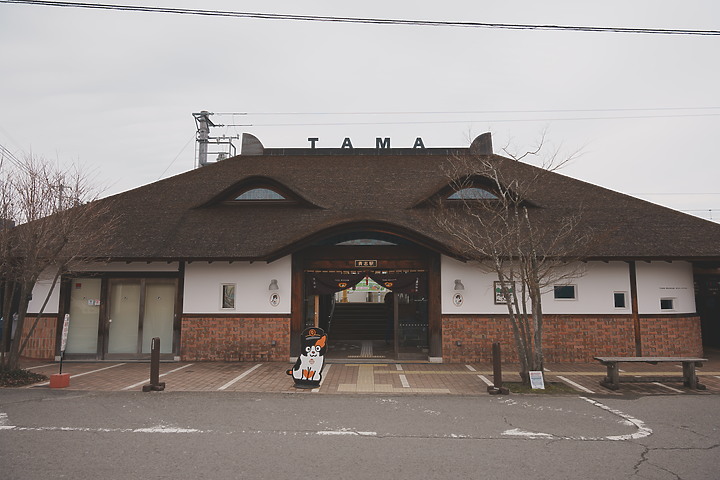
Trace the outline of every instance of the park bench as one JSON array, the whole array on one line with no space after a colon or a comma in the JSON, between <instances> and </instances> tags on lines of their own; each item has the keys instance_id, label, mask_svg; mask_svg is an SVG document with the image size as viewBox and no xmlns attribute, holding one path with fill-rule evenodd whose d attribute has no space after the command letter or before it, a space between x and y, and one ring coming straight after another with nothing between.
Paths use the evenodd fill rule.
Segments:
<instances>
[{"instance_id":1,"label":"park bench","mask_svg":"<svg viewBox=\"0 0 720 480\"><path fill-rule=\"evenodd\" d=\"M618 390L620 382L655 382L682 381L685 386L692 389L705 390L706 387L698 382L695 367L701 367L703 362L708 360L704 358L688 357L595 357L593 358L607 367L607 375L604 379L600 381L601 385L612 390ZM682 363L682 377L678 376L626 376L620 377L619 364L623 362L630 363L646 363L655 365L659 363Z\"/></svg>"}]
</instances>

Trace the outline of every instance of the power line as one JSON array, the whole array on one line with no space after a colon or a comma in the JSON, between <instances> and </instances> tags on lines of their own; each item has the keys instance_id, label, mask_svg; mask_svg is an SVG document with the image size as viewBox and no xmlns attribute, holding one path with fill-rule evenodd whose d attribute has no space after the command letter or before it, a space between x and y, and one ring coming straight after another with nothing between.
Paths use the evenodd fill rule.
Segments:
<instances>
[{"instance_id":1,"label":"power line","mask_svg":"<svg viewBox=\"0 0 720 480\"><path fill-rule=\"evenodd\" d=\"M0 3L108 10L131 11L135 12L224 17L315 22L323 22L388 25L444 27L477 28L519 30L538 30L610 33L646 34L665 35L720 36L720 30L663 29L657 28L583 26L543 24L521 24L459 21L442 21L380 18L360 17L347 17L285 14L193 9L90 3L35 0L0 0Z\"/></svg>"},{"instance_id":2,"label":"power line","mask_svg":"<svg viewBox=\"0 0 720 480\"><path fill-rule=\"evenodd\" d=\"M316 126L348 126L387 125L409 125L432 124L459 124L482 123L527 122L579 121L600 120L645 119L697 117L720 116L720 112L711 114L663 115L629 116L608 116L541 118L512 118L445 120L392 121L344 122L269 123L222 124L217 126L232 127L293 127Z\"/></svg>"},{"instance_id":3,"label":"power line","mask_svg":"<svg viewBox=\"0 0 720 480\"><path fill-rule=\"evenodd\" d=\"M371 112L373 111L357 112L213 112L213 115L222 116L227 116L268 115L287 116L302 115L306 116L319 115L341 115L427 115L482 114L526 113L555 113L588 112L641 112L664 111L712 110L720 110L720 107L656 107L654 108L623 108L577 109L552 109L530 110L489 110L467 111L396 111L392 112L386 111Z\"/></svg>"}]
</instances>

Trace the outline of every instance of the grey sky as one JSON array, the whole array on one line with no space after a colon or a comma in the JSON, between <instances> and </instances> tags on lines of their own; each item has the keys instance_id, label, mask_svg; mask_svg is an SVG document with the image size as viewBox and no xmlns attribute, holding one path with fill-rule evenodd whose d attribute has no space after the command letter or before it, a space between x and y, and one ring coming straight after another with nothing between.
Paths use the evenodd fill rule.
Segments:
<instances>
[{"instance_id":1,"label":"grey sky","mask_svg":"<svg viewBox=\"0 0 720 480\"><path fill-rule=\"evenodd\" d=\"M0 142L18 157L30 151L63 162L77 161L95 171L109 194L125 190L194 168L194 124L191 113L204 109L215 112L250 112L247 116L214 116L216 123L251 123L251 127L231 127L214 133L254 133L267 147L306 147L308 137L319 137L318 147L339 147L348 136L356 147L374 147L375 137L390 137L393 147L411 147L416 137L422 137L427 147L467 146L471 137L492 130L496 153L509 142L518 151L532 147L543 129L548 129L548 140L568 152L581 148L584 154L561 173L675 208L720 222L720 165L716 148L720 131L720 36L707 37L366 25L202 17L0 4ZM519 1L491 2L450 0L445 2L407 1L161 1L111 1L115 3L206 9L343 16L518 23L704 29L720 30L720 4L716 1ZM494 112L488 113L388 115L339 115L343 112ZM339 113L335 115L258 115L271 112Z\"/></svg>"}]
</instances>

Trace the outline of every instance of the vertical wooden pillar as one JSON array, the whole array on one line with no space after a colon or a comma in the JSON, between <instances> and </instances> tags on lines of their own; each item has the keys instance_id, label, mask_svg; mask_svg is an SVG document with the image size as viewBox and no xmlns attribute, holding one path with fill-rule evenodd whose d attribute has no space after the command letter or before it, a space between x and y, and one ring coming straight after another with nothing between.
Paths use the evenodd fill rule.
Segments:
<instances>
[{"instance_id":1,"label":"vertical wooden pillar","mask_svg":"<svg viewBox=\"0 0 720 480\"><path fill-rule=\"evenodd\" d=\"M442 312L441 308L440 259L439 254L432 253L428 260L428 273L427 281L428 293L429 357L442 358Z\"/></svg>"},{"instance_id":2,"label":"vertical wooden pillar","mask_svg":"<svg viewBox=\"0 0 720 480\"><path fill-rule=\"evenodd\" d=\"M635 355L638 356L642 356L642 337L639 313L638 302L637 281L636 264L634 260L629 262L630 291L632 315L634 327Z\"/></svg>"},{"instance_id":3,"label":"vertical wooden pillar","mask_svg":"<svg viewBox=\"0 0 720 480\"><path fill-rule=\"evenodd\" d=\"M300 335L303 329L304 319L304 258L299 254L296 253L292 255L292 275L291 298L290 346L290 357L298 356L300 352Z\"/></svg>"}]
</instances>

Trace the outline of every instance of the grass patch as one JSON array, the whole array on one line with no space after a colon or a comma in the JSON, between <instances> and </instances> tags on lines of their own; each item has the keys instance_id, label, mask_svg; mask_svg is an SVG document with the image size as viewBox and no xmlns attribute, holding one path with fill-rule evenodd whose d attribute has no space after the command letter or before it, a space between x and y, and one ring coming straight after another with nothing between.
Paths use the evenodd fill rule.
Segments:
<instances>
[{"instance_id":1,"label":"grass patch","mask_svg":"<svg viewBox=\"0 0 720 480\"><path fill-rule=\"evenodd\" d=\"M547 394L554 394L577 393L576 390L562 382L545 382L545 389L533 389L528 385L523 384L519 382L503 382L503 386L509 389L511 393L524 393Z\"/></svg>"},{"instance_id":2,"label":"grass patch","mask_svg":"<svg viewBox=\"0 0 720 480\"><path fill-rule=\"evenodd\" d=\"M4 367L0 367L0 387L16 387L28 385L48 380L47 376L21 369L17 369L11 370Z\"/></svg>"}]
</instances>

